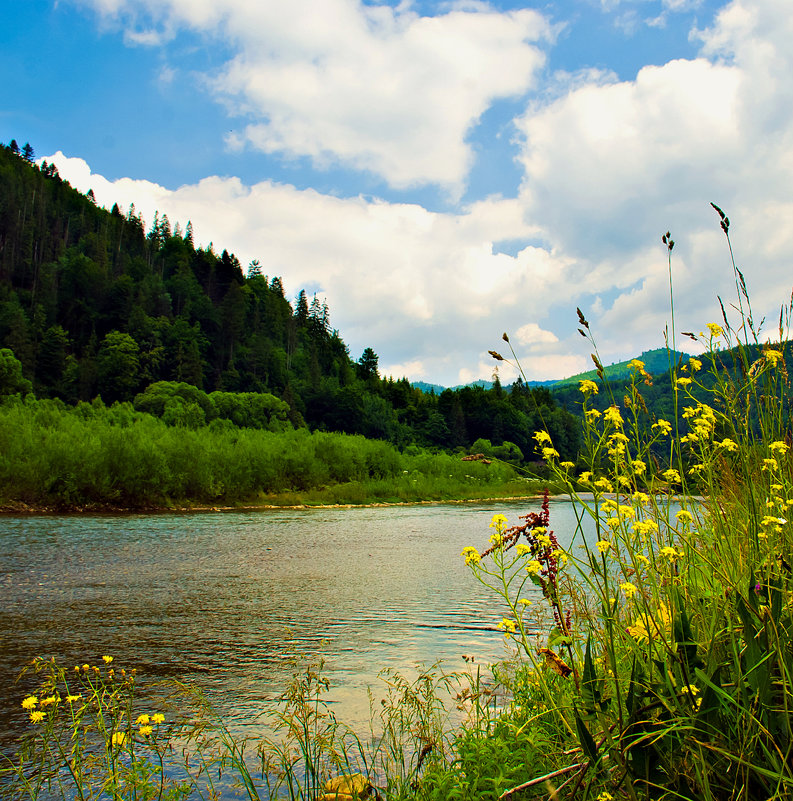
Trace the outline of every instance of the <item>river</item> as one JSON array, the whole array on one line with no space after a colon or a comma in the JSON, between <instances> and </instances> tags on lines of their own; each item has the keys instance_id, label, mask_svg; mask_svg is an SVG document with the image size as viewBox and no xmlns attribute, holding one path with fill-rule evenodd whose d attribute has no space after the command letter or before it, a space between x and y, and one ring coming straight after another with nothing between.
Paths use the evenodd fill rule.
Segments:
<instances>
[{"instance_id":1,"label":"river","mask_svg":"<svg viewBox=\"0 0 793 801\"><path fill-rule=\"evenodd\" d=\"M509 503L116 516L37 516L0 518L0 732L0 746L7 751L11 738L25 723L19 703L27 687L14 684L19 671L35 656L53 657L64 665L99 662L104 654L112 655L118 667L137 668L144 679L178 678L200 686L231 726L245 727L265 700L279 695L299 661L326 657L325 674L332 684L328 696L338 718L359 726L368 716L367 686L377 687L381 668L406 671L441 660L448 669L464 669L463 654L486 664L508 655L503 635L495 629L503 614L496 597L475 580L459 555L464 546L486 547L492 513L500 512L516 523L519 515L540 508L536 503ZM576 523L571 503L552 500L551 523L563 547L568 544Z\"/></svg>"}]
</instances>

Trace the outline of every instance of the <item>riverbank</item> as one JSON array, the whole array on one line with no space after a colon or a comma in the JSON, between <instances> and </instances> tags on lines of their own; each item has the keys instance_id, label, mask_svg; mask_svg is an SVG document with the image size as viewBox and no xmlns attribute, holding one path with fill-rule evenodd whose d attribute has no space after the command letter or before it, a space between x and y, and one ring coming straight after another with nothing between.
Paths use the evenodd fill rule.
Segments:
<instances>
[{"instance_id":1,"label":"riverbank","mask_svg":"<svg viewBox=\"0 0 793 801\"><path fill-rule=\"evenodd\" d=\"M71 504L32 504L21 501L0 501L0 515L69 515L92 514L151 514L264 511L283 509L332 509L398 507L445 504L449 505L460 504L524 502L535 502L547 488L553 496L562 490L555 483L536 479L519 479L508 484L503 494L490 487L486 494L468 494L455 497L444 496L403 500L389 500L331 501L322 499L322 489L309 494L304 492L280 493L276 496L229 504L209 504L184 500L166 504L125 505L106 503ZM519 480L522 491L516 493L514 486Z\"/></svg>"},{"instance_id":2,"label":"riverbank","mask_svg":"<svg viewBox=\"0 0 793 801\"><path fill-rule=\"evenodd\" d=\"M512 465L498 460L463 460L464 453L434 452L411 444L401 449L387 442L358 436L300 429L276 432L231 427L191 429L167 425L160 419L138 413L123 417L124 408L86 407L82 415L41 402L0 405L0 508L7 512L48 511L61 513L93 511L147 511L246 506L277 507L462 500L532 495L543 490L544 482L524 479Z\"/></svg>"}]
</instances>

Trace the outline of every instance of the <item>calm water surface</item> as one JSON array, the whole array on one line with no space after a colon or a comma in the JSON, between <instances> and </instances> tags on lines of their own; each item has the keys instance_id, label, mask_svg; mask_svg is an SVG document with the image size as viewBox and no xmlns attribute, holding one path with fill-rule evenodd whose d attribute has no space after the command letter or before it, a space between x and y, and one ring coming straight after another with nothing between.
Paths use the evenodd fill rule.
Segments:
<instances>
[{"instance_id":1,"label":"calm water surface","mask_svg":"<svg viewBox=\"0 0 793 801\"><path fill-rule=\"evenodd\" d=\"M113 655L119 667L135 667L148 679L180 677L200 686L232 725L244 726L264 700L279 695L293 671L294 661L324 656L338 718L358 724L368 719L367 685L378 686L377 672L387 667L406 671L441 659L450 670L464 668L463 653L486 663L505 656L504 638L495 628L502 615L496 599L474 579L459 555L464 546L486 547L490 517L497 510L516 523L518 515L539 508L534 504L453 505L130 516L0 518L0 745L7 749L10 734L25 724L19 702L27 687L14 684L20 669L35 656L55 657L61 664L96 663L104 653ZM563 546L569 543L576 524L572 505L567 502L552 502L551 525Z\"/></svg>"}]
</instances>

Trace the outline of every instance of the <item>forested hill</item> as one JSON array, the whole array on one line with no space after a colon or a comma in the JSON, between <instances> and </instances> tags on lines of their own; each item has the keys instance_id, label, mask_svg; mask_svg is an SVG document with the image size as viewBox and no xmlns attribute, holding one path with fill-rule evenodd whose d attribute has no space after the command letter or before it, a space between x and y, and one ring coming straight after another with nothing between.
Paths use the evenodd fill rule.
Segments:
<instances>
[{"instance_id":1,"label":"forested hill","mask_svg":"<svg viewBox=\"0 0 793 801\"><path fill-rule=\"evenodd\" d=\"M57 398L70 405L100 397L106 403L133 402L138 409L165 416L174 424L200 426L219 416L240 425L263 425L252 408L264 408L297 426L362 434L403 445L493 449L494 455L533 458L533 431L547 427L565 458L576 456L579 425L569 413L558 408L547 390L522 387L507 393L498 385L488 390L477 387L426 395L405 380L380 379L377 354L368 347L356 361L331 323L328 305L301 292L293 304L284 295L282 280L254 261L244 269L233 253L194 246L191 223L157 215L147 231L135 209L107 211L63 181L52 164L35 165L32 147L19 148L14 141L0 148L0 348L11 349L38 398Z\"/></svg>"}]
</instances>

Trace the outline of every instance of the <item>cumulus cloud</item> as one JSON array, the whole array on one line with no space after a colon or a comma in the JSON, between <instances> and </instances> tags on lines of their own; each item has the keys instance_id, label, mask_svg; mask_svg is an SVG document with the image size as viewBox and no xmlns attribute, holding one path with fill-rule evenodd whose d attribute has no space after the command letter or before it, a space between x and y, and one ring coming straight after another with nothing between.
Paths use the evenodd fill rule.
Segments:
<instances>
[{"instance_id":1,"label":"cumulus cloud","mask_svg":"<svg viewBox=\"0 0 793 801\"><path fill-rule=\"evenodd\" d=\"M558 337L552 332L541 328L537 323L529 323L519 328L515 333L515 338L520 345L527 346L534 346L555 343L559 341Z\"/></svg>"},{"instance_id":2,"label":"cumulus cloud","mask_svg":"<svg viewBox=\"0 0 793 801\"><path fill-rule=\"evenodd\" d=\"M793 23L785 0L734 0L723 8L710 28L693 33L703 44L698 58L642 68L632 81L578 79L549 102L530 106L517 122L525 180L519 196L527 218L540 227L557 258L567 257L573 265L568 273L582 295L600 298L606 351L621 358L630 346L652 347L661 344L664 327L670 324L668 269L660 235L670 228L677 243L672 260L678 328L698 328L718 315L717 294L737 304L729 254L710 201L722 204L732 219L739 259L756 304L756 323L764 315L775 318L790 289L788 256L793 248L793 232L780 221L791 211L793 176L793 87L787 77L793 68ZM666 3L671 11L682 4Z\"/></svg>"},{"instance_id":3,"label":"cumulus cloud","mask_svg":"<svg viewBox=\"0 0 793 801\"><path fill-rule=\"evenodd\" d=\"M459 195L472 162L472 150L465 137L483 113L497 99L524 95L534 84L545 57L537 42L553 38L552 28L542 15L528 8L500 13L482 3L467 9L456 7L434 17L419 16L406 4L395 7L363 4L360 0L296 0L288 4L263 3L258 0L135 0L83 0L124 25L129 42L157 45L182 27L210 36L222 36L235 53L219 72L207 77L207 84L233 115L250 119L230 144L237 147L243 143L269 154L310 158L316 166L338 164L375 173L397 189L432 183Z\"/></svg>"}]
</instances>

